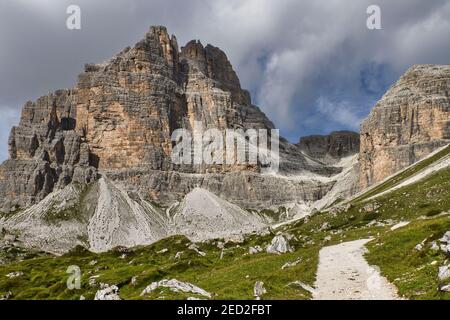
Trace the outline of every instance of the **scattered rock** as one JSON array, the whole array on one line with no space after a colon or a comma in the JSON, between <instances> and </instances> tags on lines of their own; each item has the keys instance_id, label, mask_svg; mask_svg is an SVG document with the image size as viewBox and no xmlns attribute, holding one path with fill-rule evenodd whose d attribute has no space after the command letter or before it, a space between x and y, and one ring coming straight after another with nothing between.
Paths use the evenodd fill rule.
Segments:
<instances>
[{"instance_id":1,"label":"scattered rock","mask_svg":"<svg viewBox=\"0 0 450 320\"><path fill-rule=\"evenodd\" d=\"M81 294L79 300L86 300L86 298L82 295Z\"/></svg>"},{"instance_id":2,"label":"scattered rock","mask_svg":"<svg viewBox=\"0 0 450 320\"><path fill-rule=\"evenodd\" d=\"M267 253L276 254L282 254L293 251L292 250L292 249L289 245L288 241L286 239L283 235L276 235L271 242L271 244L267 247L266 251Z\"/></svg>"},{"instance_id":3,"label":"scattered rock","mask_svg":"<svg viewBox=\"0 0 450 320\"><path fill-rule=\"evenodd\" d=\"M294 285L298 286L307 291L311 293L312 295L315 291L316 290L312 287L300 281L296 281L292 282L288 285Z\"/></svg>"},{"instance_id":4,"label":"scattered rock","mask_svg":"<svg viewBox=\"0 0 450 320\"><path fill-rule=\"evenodd\" d=\"M251 255L259 253L263 251L263 248L261 246L257 245L258 246L252 247L249 248L249 252L247 252Z\"/></svg>"},{"instance_id":5,"label":"scattered rock","mask_svg":"<svg viewBox=\"0 0 450 320\"><path fill-rule=\"evenodd\" d=\"M439 251L440 249L440 248L436 242L434 240L431 244L431 245L430 249L434 251Z\"/></svg>"},{"instance_id":6,"label":"scattered rock","mask_svg":"<svg viewBox=\"0 0 450 320\"><path fill-rule=\"evenodd\" d=\"M450 292L450 284L440 287L440 291L443 292Z\"/></svg>"},{"instance_id":7,"label":"scattered rock","mask_svg":"<svg viewBox=\"0 0 450 320\"><path fill-rule=\"evenodd\" d=\"M410 224L410 222L402 221L404 222L399 222L399 223L393 226L392 226L390 230L393 231L394 231L401 228L406 226Z\"/></svg>"},{"instance_id":8,"label":"scattered rock","mask_svg":"<svg viewBox=\"0 0 450 320\"><path fill-rule=\"evenodd\" d=\"M266 294L267 292L264 286L264 283L260 281L259 281L255 283L254 290L254 296L256 300L260 300L262 295Z\"/></svg>"},{"instance_id":9,"label":"scattered rock","mask_svg":"<svg viewBox=\"0 0 450 320\"><path fill-rule=\"evenodd\" d=\"M240 234L233 234L225 237L224 240L228 243L232 243L237 244L242 243L246 240L245 239L244 235Z\"/></svg>"},{"instance_id":10,"label":"scattered rock","mask_svg":"<svg viewBox=\"0 0 450 320\"><path fill-rule=\"evenodd\" d=\"M12 272L7 274L6 277L10 279L20 277L24 275L24 273L20 271L16 272Z\"/></svg>"},{"instance_id":11,"label":"scattered rock","mask_svg":"<svg viewBox=\"0 0 450 320\"><path fill-rule=\"evenodd\" d=\"M7 242L15 242L17 240L17 236L12 234L6 234L4 237L4 241Z\"/></svg>"},{"instance_id":12,"label":"scattered rock","mask_svg":"<svg viewBox=\"0 0 450 320\"><path fill-rule=\"evenodd\" d=\"M199 249L196 244L193 243L189 245L188 249L189 249L194 251L201 256L206 256L206 253L203 252L199 250Z\"/></svg>"},{"instance_id":13,"label":"scattered rock","mask_svg":"<svg viewBox=\"0 0 450 320\"><path fill-rule=\"evenodd\" d=\"M282 270L293 267L299 264L302 260L301 258L297 259L296 261L290 262L285 263L281 268Z\"/></svg>"},{"instance_id":14,"label":"scattered rock","mask_svg":"<svg viewBox=\"0 0 450 320\"><path fill-rule=\"evenodd\" d=\"M137 276L133 276L131 280L131 285L135 286L137 283L138 276L137 278Z\"/></svg>"},{"instance_id":15,"label":"scattered rock","mask_svg":"<svg viewBox=\"0 0 450 320\"><path fill-rule=\"evenodd\" d=\"M143 296L148 293L152 292L158 288L163 287L168 288L174 292L181 292L198 294L206 297L211 298L211 294L203 289L196 286L190 283L184 282L179 281L175 279L169 280L165 279L158 282L154 282L145 288L141 294Z\"/></svg>"},{"instance_id":16,"label":"scattered rock","mask_svg":"<svg viewBox=\"0 0 450 320\"><path fill-rule=\"evenodd\" d=\"M333 207L329 210L329 213L333 216L337 216L337 215L347 211L351 208L351 204L341 204ZM313 214L312 212L311 216Z\"/></svg>"},{"instance_id":17,"label":"scattered rock","mask_svg":"<svg viewBox=\"0 0 450 320\"><path fill-rule=\"evenodd\" d=\"M88 283L90 287L96 287L97 285L97 278L100 276L96 275L98 276L91 276L89 279Z\"/></svg>"},{"instance_id":18,"label":"scattered rock","mask_svg":"<svg viewBox=\"0 0 450 320\"><path fill-rule=\"evenodd\" d=\"M372 202L367 204L359 211L361 212L363 211L367 213L371 213L379 209L382 206L378 203L376 202Z\"/></svg>"},{"instance_id":19,"label":"scattered rock","mask_svg":"<svg viewBox=\"0 0 450 320\"><path fill-rule=\"evenodd\" d=\"M119 291L118 287L114 285L110 286L109 286L105 284L101 284L101 287L103 287L103 289L97 291L94 300L121 300L119 295Z\"/></svg>"},{"instance_id":20,"label":"scattered rock","mask_svg":"<svg viewBox=\"0 0 450 320\"><path fill-rule=\"evenodd\" d=\"M0 295L0 301L5 300L9 300L13 295L11 291L8 291L6 294Z\"/></svg>"},{"instance_id":21,"label":"scattered rock","mask_svg":"<svg viewBox=\"0 0 450 320\"><path fill-rule=\"evenodd\" d=\"M157 251L157 254L163 254L169 251L167 248L165 248L159 251Z\"/></svg>"},{"instance_id":22,"label":"scattered rock","mask_svg":"<svg viewBox=\"0 0 450 320\"><path fill-rule=\"evenodd\" d=\"M182 250L181 252L177 252L175 255L175 259L181 259L181 257L183 253Z\"/></svg>"},{"instance_id":23,"label":"scattered rock","mask_svg":"<svg viewBox=\"0 0 450 320\"><path fill-rule=\"evenodd\" d=\"M329 229L330 229L331 226L330 223L326 222L319 228L318 232L319 231L325 231Z\"/></svg>"},{"instance_id":24,"label":"scattered rock","mask_svg":"<svg viewBox=\"0 0 450 320\"><path fill-rule=\"evenodd\" d=\"M444 234L444 236L438 241L441 243L440 248L441 250L449 256L450 256L450 231L449 231Z\"/></svg>"},{"instance_id":25,"label":"scattered rock","mask_svg":"<svg viewBox=\"0 0 450 320\"><path fill-rule=\"evenodd\" d=\"M440 281L444 281L449 278L450 278L450 270L449 266L443 266L439 268L438 276Z\"/></svg>"},{"instance_id":26,"label":"scattered rock","mask_svg":"<svg viewBox=\"0 0 450 320\"><path fill-rule=\"evenodd\" d=\"M89 265L92 266L96 265L98 262L97 260L93 260L89 262Z\"/></svg>"},{"instance_id":27,"label":"scattered rock","mask_svg":"<svg viewBox=\"0 0 450 320\"><path fill-rule=\"evenodd\" d=\"M450 244L450 231L448 231L448 233L447 231L441 239L438 240L442 243L446 244Z\"/></svg>"}]
</instances>

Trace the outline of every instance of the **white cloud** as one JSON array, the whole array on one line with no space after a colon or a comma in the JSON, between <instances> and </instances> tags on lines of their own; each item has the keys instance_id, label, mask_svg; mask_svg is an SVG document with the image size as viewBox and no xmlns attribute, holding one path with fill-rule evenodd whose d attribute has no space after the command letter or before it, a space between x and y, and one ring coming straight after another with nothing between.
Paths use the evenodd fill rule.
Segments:
<instances>
[{"instance_id":1,"label":"white cloud","mask_svg":"<svg viewBox=\"0 0 450 320\"><path fill-rule=\"evenodd\" d=\"M321 97L317 100L317 104L319 115L324 122L328 123L332 122L357 131L359 130L359 126L364 117L361 116L358 112L358 108L352 105L347 101L343 101L333 102L329 101L326 97Z\"/></svg>"}]
</instances>

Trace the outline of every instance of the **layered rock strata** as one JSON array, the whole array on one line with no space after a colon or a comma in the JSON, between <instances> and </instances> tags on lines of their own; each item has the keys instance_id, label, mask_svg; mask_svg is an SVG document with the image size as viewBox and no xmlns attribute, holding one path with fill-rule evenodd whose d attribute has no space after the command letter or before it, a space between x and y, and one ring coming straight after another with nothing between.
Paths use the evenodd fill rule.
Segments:
<instances>
[{"instance_id":1,"label":"layered rock strata","mask_svg":"<svg viewBox=\"0 0 450 320\"><path fill-rule=\"evenodd\" d=\"M225 197L251 206L264 204L271 201L267 189L273 190L273 185L281 185L281 180L274 176L260 176L264 164L179 164L172 163L171 157L174 146L171 137L176 129L193 130L194 124L199 123L203 129L215 128L221 131L228 129L274 129L273 125L260 109L252 104L249 93L242 89L238 78L224 52L211 45L204 46L195 39L179 50L175 36L169 36L165 27L151 27L145 38L133 47L128 47L111 59L101 64L86 64L84 73L79 75L77 84L73 89L56 91L24 106L20 123L12 129L9 141L10 158L0 166L0 211L6 213L26 208L44 199L50 192L61 190L72 182L87 184L98 179L101 175L118 179L132 189L138 190L146 199L160 201L179 199L199 185L209 188ZM336 168L306 159L298 147L281 138L279 147L281 156L279 169L285 174L294 174L305 171L327 176L340 172ZM290 191L271 196L274 204L299 199L316 199L333 186L309 181L297 184Z\"/></svg>"},{"instance_id":2,"label":"layered rock strata","mask_svg":"<svg viewBox=\"0 0 450 320\"><path fill-rule=\"evenodd\" d=\"M360 175L360 187L365 188L376 183L423 158L434 150L440 147L450 143L450 66L446 65L441 66L435 65L418 65L409 69L400 79L382 98L376 105L368 117L361 126Z\"/></svg>"}]
</instances>

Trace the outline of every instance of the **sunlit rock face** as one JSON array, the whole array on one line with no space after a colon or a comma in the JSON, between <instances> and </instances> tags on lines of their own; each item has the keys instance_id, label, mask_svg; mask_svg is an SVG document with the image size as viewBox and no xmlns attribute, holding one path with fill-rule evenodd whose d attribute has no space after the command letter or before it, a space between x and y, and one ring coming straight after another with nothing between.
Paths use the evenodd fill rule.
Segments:
<instances>
[{"instance_id":1,"label":"sunlit rock face","mask_svg":"<svg viewBox=\"0 0 450 320\"><path fill-rule=\"evenodd\" d=\"M87 64L75 87L67 90L60 90L26 104L23 108L20 123L12 129L9 141L9 159L0 166L0 212L9 212L29 207L45 198L49 193L62 189L73 182L87 184L105 175L122 182L128 188L139 191L144 198L159 201L179 200L199 185L228 199L253 206L270 204L277 205L287 201L318 200L333 184L310 181L296 182L277 196L272 187L283 183L278 177L260 177L261 163L209 165L174 164L171 159L174 143L170 140L174 130L182 128L192 130L195 123L200 123L203 129L273 129L274 125L257 106L252 105L249 93L241 88L240 82L225 53L212 45L203 46L198 40L189 41L186 46L179 48L175 36L170 36L165 27L150 27L143 40L101 64ZM340 172L336 168L306 159L297 146L280 139L280 171L290 175L305 171L328 176Z\"/></svg>"},{"instance_id":2,"label":"sunlit rock face","mask_svg":"<svg viewBox=\"0 0 450 320\"><path fill-rule=\"evenodd\" d=\"M306 154L325 163L334 164L341 160L341 159L358 153L360 145L360 137L359 133L348 131L337 131L331 133L328 135L314 135L303 137L300 140L298 144L299 148Z\"/></svg>"},{"instance_id":3,"label":"sunlit rock face","mask_svg":"<svg viewBox=\"0 0 450 320\"><path fill-rule=\"evenodd\" d=\"M364 188L382 180L387 177L421 159L436 149L450 143L450 115L449 111L450 103L450 66L420 65L409 69L400 79L382 98L376 105L361 127L360 174L360 187Z\"/></svg>"}]
</instances>

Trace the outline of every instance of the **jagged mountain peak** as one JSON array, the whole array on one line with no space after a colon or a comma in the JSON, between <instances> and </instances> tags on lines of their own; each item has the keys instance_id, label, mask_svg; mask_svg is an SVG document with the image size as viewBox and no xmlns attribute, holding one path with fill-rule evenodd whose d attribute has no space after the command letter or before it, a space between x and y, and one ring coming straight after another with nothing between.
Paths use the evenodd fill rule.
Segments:
<instances>
[{"instance_id":1,"label":"jagged mountain peak","mask_svg":"<svg viewBox=\"0 0 450 320\"><path fill-rule=\"evenodd\" d=\"M132 188L138 189L146 199L162 202L175 198L179 200L191 190L197 174L208 174L207 179L225 181L229 173L237 172L260 173L261 164L199 165L177 165L171 162L173 143L171 137L174 130L182 128L191 130L195 122L201 122L204 128L231 129L273 129L273 124L258 107L252 105L248 91L242 89L238 77L226 55L222 50L211 45L204 47L197 41L190 42L179 51L175 36L170 37L165 27L151 27L144 38L133 47L127 48L103 64L87 64L84 73L80 74L76 86L68 90L59 90L24 106L20 123L12 129L9 141L10 159L0 166L0 211L7 212L26 208L44 199L49 193L62 189L72 182L87 184L99 178L99 172L104 172ZM306 171L327 175L339 172L336 168L309 161L296 146L281 138L280 145L280 170L289 174ZM287 198L283 197L283 202L292 202L299 198L317 198L330 186L310 185L307 189L299 185L294 187ZM265 192L260 191L246 201L235 197L230 183L221 193L228 199L247 203L248 207L256 207L269 200ZM267 186L249 178L240 197ZM185 174L186 185L181 187L169 179L179 172ZM142 175L149 175L154 183L149 184L140 180ZM217 190L215 182L206 182L207 189ZM264 178L265 183L270 183L269 178Z\"/></svg>"}]
</instances>

